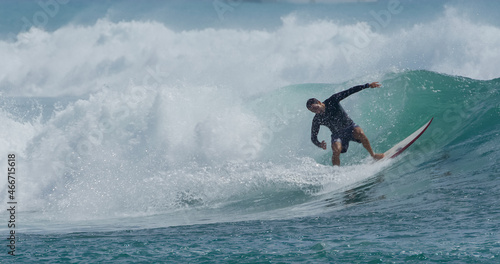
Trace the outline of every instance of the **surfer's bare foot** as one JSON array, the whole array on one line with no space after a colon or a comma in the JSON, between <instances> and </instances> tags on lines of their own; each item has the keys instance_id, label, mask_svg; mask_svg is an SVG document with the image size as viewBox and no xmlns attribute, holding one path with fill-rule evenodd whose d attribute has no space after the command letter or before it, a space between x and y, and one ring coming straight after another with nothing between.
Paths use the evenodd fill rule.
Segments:
<instances>
[{"instance_id":1,"label":"surfer's bare foot","mask_svg":"<svg viewBox=\"0 0 500 264\"><path fill-rule=\"evenodd\" d=\"M379 160L385 157L386 156L382 153L377 153L371 156L376 160Z\"/></svg>"}]
</instances>

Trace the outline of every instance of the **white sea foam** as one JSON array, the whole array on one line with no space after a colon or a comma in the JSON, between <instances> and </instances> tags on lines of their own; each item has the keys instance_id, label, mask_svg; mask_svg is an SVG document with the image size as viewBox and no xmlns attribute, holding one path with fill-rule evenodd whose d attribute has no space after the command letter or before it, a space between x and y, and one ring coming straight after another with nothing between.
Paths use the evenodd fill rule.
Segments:
<instances>
[{"instance_id":1,"label":"white sea foam","mask_svg":"<svg viewBox=\"0 0 500 264\"><path fill-rule=\"evenodd\" d=\"M154 22L125 21L116 23L103 19L90 26L67 25L50 33L33 27L30 31L18 34L17 42L0 42L0 53L5 62L0 67L0 86L8 95L39 96L78 95L99 91L105 85L113 87L124 87L132 80L137 84L164 84L180 81L195 85L217 85L246 94L262 93L289 84L315 82L340 82L375 72L398 68L423 69L480 79L498 78L498 62L500 58L500 29L495 26L473 22L463 13L452 7L447 7L442 17L410 27L385 32L375 29L372 23L361 22L348 24L325 20L306 21L297 19L296 13L282 17L282 26L272 30L201 29L177 32L160 23Z\"/></svg>"}]
</instances>

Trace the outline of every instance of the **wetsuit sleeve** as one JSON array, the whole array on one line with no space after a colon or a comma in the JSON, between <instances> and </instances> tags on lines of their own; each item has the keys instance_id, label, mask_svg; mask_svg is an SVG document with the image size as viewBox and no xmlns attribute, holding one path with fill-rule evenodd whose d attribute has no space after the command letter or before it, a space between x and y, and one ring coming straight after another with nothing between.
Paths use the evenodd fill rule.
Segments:
<instances>
[{"instance_id":1,"label":"wetsuit sleeve","mask_svg":"<svg viewBox=\"0 0 500 264\"><path fill-rule=\"evenodd\" d=\"M312 122L311 133L311 140L316 146L321 147L321 143L318 141L317 136L319 132L320 126L320 124L316 121L315 117Z\"/></svg>"},{"instance_id":2,"label":"wetsuit sleeve","mask_svg":"<svg viewBox=\"0 0 500 264\"><path fill-rule=\"evenodd\" d=\"M369 83L365 83L367 84L355 86L344 91L337 93L333 95L328 99L326 100L331 100L340 101L351 95L369 87L370 87L370 85Z\"/></svg>"}]
</instances>

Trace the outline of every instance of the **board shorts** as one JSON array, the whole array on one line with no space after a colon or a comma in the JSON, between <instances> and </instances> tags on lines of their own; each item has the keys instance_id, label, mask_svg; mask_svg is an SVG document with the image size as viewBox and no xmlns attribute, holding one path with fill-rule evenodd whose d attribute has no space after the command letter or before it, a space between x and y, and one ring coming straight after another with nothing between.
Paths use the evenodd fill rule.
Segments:
<instances>
[{"instance_id":1,"label":"board shorts","mask_svg":"<svg viewBox=\"0 0 500 264\"><path fill-rule=\"evenodd\" d=\"M354 141L360 143L361 143L361 141L354 138L353 136L353 132L354 128L359 127L359 126L354 123L353 124L345 129L331 135L332 142L332 146L334 142L340 142L342 146L341 154L342 153L344 153L348 151L350 141Z\"/></svg>"}]
</instances>

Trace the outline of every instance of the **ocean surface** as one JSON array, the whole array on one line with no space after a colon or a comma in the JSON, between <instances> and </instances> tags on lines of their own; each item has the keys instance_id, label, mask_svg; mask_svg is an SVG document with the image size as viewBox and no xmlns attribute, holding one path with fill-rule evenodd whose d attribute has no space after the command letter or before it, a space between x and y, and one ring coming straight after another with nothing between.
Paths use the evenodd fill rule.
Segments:
<instances>
[{"instance_id":1,"label":"ocean surface","mask_svg":"<svg viewBox=\"0 0 500 264\"><path fill-rule=\"evenodd\" d=\"M87 1L65 0L19 1L0 1L0 179L0 263L388 263L500 263L500 29L500 1L240 1L236 0L178 1ZM376 152L384 152L434 117L428 130L402 155L390 161L373 162L361 144L351 143L348 153L341 155L342 167L331 167L331 150L320 150L309 141L313 114L305 108L306 99L315 97L321 100L352 86L378 81L383 85L380 89L366 89L341 101L351 118L362 127ZM322 126L318 139L330 142L329 130Z\"/></svg>"}]
</instances>

